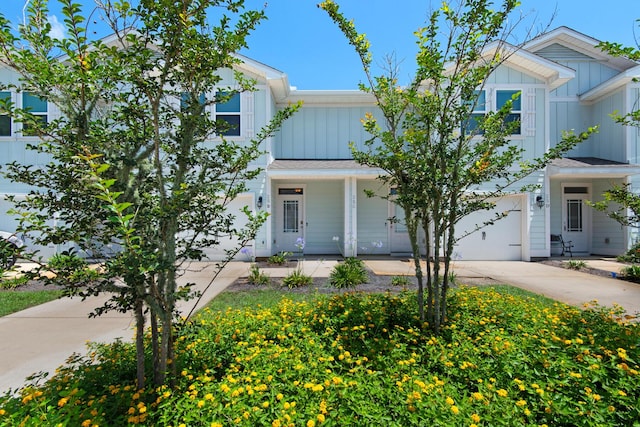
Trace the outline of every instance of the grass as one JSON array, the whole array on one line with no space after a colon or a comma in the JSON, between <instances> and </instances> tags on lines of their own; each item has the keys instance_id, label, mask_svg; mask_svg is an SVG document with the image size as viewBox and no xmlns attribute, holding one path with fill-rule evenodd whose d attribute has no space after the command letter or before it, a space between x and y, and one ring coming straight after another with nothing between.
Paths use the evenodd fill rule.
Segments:
<instances>
[{"instance_id":1,"label":"grass","mask_svg":"<svg viewBox=\"0 0 640 427\"><path fill-rule=\"evenodd\" d=\"M129 342L93 346L87 357L76 356L47 384L26 387L14 398L0 396L0 425L61 425L308 426L376 425L395 426L431 425L454 426L632 426L640 417L640 330L637 324L626 323L620 310L598 307L574 308L509 286L460 288L449 299L449 321L439 337L431 334L416 318L416 294L365 294L351 293L329 296L268 290L221 294L191 323L179 329L176 344L177 379L174 388L135 390L135 349Z\"/></svg>"},{"instance_id":2,"label":"grass","mask_svg":"<svg viewBox=\"0 0 640 427\"><path fill-rule=\"evenodd\" d=\"M26 291L19 291L10 290L0 292L0 316L4 316L23 310L27 308L45 303L57 299L62 295L62 291L56 290Z\"/></svg>"}]
</instances>

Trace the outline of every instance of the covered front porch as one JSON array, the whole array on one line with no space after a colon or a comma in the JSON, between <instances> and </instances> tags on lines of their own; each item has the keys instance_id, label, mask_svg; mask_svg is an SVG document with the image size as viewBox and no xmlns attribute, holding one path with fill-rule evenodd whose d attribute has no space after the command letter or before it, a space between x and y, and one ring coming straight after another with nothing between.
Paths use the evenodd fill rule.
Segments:
<instances>
[{"instance_id":1,"label":"covered front porch","mask_svg":"<svg viewBox=\"0 0 640 427\"><path fill-rule=\"evenodd\" d=\"M394 204L378 196L389 195L388 187L376 179L383 171L360 165L351 160L276 160L267 169L270 220L267 225L270 238L266 256L284 251L312 255L333 255L348 256L411 253L407 234L400 214ZM370 191L376 195L369 198L364 190Z\"/></svg>"},{"instance_id":2,"label":"covered front porch","mask_svg":"<svg viewBox=\"0 0 640 427\"><path fill-rule=\"evenodd\" d=\"M631 176L640 173L640 166L596 158L575 158L556 159L548 166L550 198L550 234L561 235L564 240L572 243L572 251L575 256L587 256L592 254L614 256L624 253L630 246L631 240L630 230L611 219L604 213L592 209L587 202L591 201L596 202L602 200L602 193L616 185L622 185L628 183Z\"/></svg>"}]
</instances>

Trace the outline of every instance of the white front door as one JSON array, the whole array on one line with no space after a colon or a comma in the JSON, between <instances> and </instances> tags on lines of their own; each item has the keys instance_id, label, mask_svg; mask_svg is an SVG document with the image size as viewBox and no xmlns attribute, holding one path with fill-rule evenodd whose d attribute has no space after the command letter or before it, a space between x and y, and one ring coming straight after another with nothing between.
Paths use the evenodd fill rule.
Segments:
<instances>
[{"instance_id":1,"label":"white front door","mask_svg":"<svg viewBox=\"0 0 640 427\"><path fill-rule=\"evenodd\" d=\"M565 242L571 241L573 246L572 252L580 254L590 254L590 249L589 241L590 235L590 210L585 204L585 200L590 200L590 189L587 185L571 184L567 184L563 186L563 201L562 234Z\"/></svg>"},{"instance_id":2,"label":"white front door","mask_svg":"<svg viewBox=\"0 0 640 427\"><path fill-rule=\"evenodd\" d=\"M305 218L304 205L304 190L300 187L287 187L278 189L277 203L275 221L275 225L276 229L274 245L277 252L285 251L290 252L300 252L298 246L300 241L297 239L304 239Z\"/></svg>"},{"instance_id":3,"label":"white front door","mask_svg":"<svg viewBox=\"0 0 640 427\"><path fill-rule=\"evenodd\" d=\"M407 227L405 221L405 217L403 209L393 202L389 202L389 218L387 222L389 229L390 252L393 254L401 254L412 253L412 251Z\"/></svg>"}]
</instances>

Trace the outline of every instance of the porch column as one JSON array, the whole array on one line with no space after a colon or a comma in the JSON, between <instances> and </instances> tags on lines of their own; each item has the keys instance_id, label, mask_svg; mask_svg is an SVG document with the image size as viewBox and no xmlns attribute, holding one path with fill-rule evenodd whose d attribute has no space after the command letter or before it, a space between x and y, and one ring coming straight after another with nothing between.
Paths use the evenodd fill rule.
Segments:
<instances>
[{"instance_id":1,"label":"porch column","mask_svg":"<svg viewBox=\"0 0 640 427\"><path fill-rule=\"evenodd\" d=\"M344 257L357 256L357 245L352 243L357 241L357 179L354 177L346 177L344 184L344 210L344 235L342 240L343 250Z\"/></svg>"}]
</instances>

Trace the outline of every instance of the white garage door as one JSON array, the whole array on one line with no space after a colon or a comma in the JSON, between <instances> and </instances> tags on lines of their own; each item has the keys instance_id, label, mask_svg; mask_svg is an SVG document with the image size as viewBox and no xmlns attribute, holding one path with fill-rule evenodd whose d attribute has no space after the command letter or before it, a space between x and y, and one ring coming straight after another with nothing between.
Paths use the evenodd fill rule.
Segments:
<instances>
[{"instance_id":1,"label":"white garage door","mask_svg":"<svg viewBox=\"0 0 640 427\"><path fill-rule=\"evenodd\" d=\"M239 228L247 224L247 216L241 211L244 206L249 206L250 210L254 206L253 201L253 195L240 195L228 205L228 211L236 216L236 224ZM220 244L216 246L204 249L204 252L206 257L211 260L220 260L224 259L226 255L225 252L226 249L232 249L237 247L237 239L233 238L228 235L222 235L220 238Z\"/></svg>"},{"instance_id":2,"label":"white garage door","mask_svg":"<svg viewBox=\"0 0 640 427\"><path fill-rule=\"evenodd\" d=\"M522 260L522 196L509 196L497 200L495 209L491 211L480 211L463 218L456 226L456 235L460 236L474 229L488 219L495 217L496 213L509 212L507 216L497 221L492 225L487 226L461 239L458 243L455 250L462 260Z\"/></svg>"}]
</instances>

